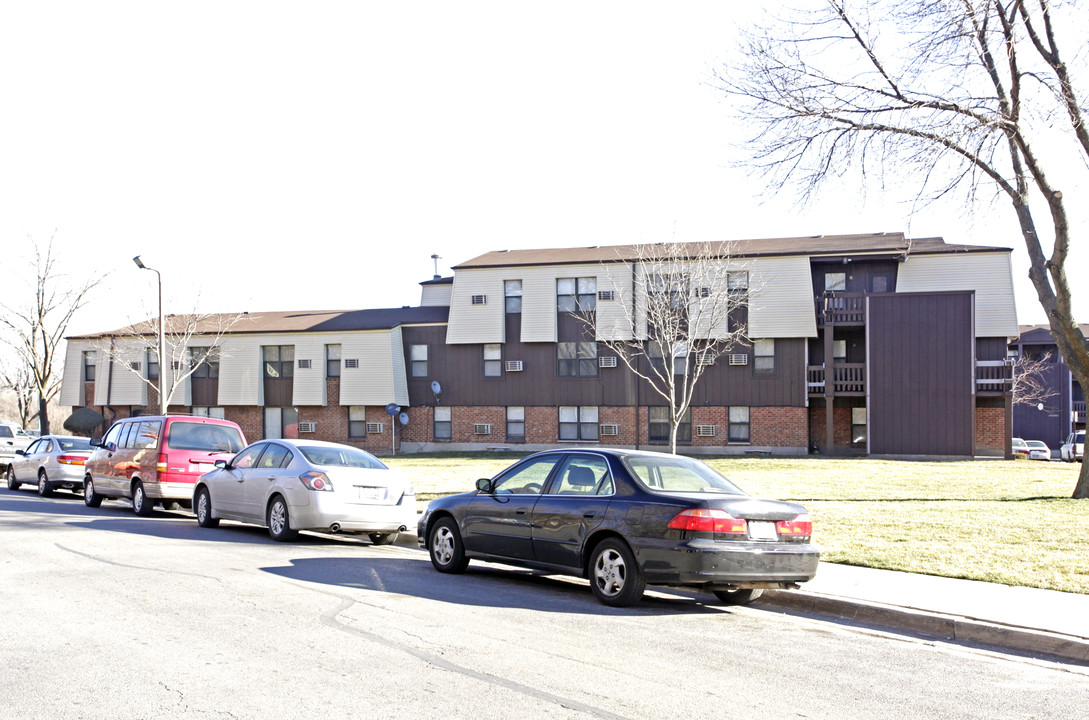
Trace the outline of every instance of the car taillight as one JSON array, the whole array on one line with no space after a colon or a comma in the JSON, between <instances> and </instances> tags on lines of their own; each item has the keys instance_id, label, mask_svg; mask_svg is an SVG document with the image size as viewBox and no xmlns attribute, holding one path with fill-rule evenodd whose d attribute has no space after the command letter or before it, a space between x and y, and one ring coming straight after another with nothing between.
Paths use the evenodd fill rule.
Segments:
<instances>
[{"instance_id":1,"label":"car taillight","mask_svg":"<svg viewBox=\"0 0 1089 720\"><path fill-rule=\"evenodd\" d=\"M82 456L74 455L59 455L57 458L58 463L69 465L84 465L86 458Z\"/></svg>"},{"instance_id":2,"label":"car taillight","mask_svg":"<svg viewBox=\"0 0 1089 720\"><path fill-rule=\"evenodd\" d=\"M168 466L168 460L167 455L160 453L157 460L156 470L161 473L167 472Z\"/></svg>"},{"instance_id":3,"label":"car taillight","mask_svg":"<svg viewBox=\"0 0 1089 720\"><path fill-rule=\"evenodd\" d=\"M668 524L668 528L686 531L726 534L747 534L747 524L746 520L734 517L724 510L704 508L690 508L676 515Z\"/></svg>"},{"instance_id":4,"label":"car taillight","mask_svg":"<svg viewBox=\"0 0 1089 720\"><path fill-rule=\"evenodd\" d=\"M776 527L779 534L789 536L812 536L812 524L809 514L803 513L797 516L792 520L787 521L785 520L776 522Z\"/></svg>"},{"instance_id":5,"label":"car taillight","mask_svg":"<svg viewBox=\"0 0 1089 720\"><path fill-rule=\"evenodd\" d=\"M333 491L332 483L326 474L318 471L311 471L300 476L301 482L309 489L315 491Z\"/></svg>"}]
</instances>

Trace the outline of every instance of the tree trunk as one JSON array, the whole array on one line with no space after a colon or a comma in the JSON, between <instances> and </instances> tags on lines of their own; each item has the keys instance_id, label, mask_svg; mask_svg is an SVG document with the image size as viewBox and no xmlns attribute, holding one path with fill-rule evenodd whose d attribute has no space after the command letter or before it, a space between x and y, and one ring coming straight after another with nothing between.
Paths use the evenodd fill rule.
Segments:
<instances>
[{"instance_id":1,"label":"tree trunk","mask_svg":"<svg viewBox=\"0 0 1089 720\"><path fill-rule=\"evenodd\" d=\"M39 393L39 419L40 435L46 435L50 433L47 405L47 400L43 394Z\"/></svg>"},{"instance_id":2,"label":"tree trunk","mask_svg":"<svg viewBox=\"0 0 1089 720\"><path fill-rule=\"evenodd\" d=\"M1089 467L1083 459L1081 466L1078 480L1072 497L1075 499L1089 499Z\"/></svg>"}]
</instances>

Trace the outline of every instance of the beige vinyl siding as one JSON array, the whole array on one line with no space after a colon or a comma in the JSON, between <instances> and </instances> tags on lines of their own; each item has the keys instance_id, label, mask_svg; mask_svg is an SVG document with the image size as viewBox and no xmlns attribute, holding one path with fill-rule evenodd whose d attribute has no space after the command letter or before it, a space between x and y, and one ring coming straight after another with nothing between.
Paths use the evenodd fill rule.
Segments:
<instances>
[{"instance_id":1,"label":"beige vinyl siding","mask_svg":"<svg viewBox=\"0 0 1089 720\"><path fill-rule=\"evenodd\" d=\"M911 256L899 267L896 292L938 292L975 290L975 321L977 337L1017 337L1018 327L1014 298L1010 252L973 252L954 254Z\"/></svg>"},{"instance_id":2,"label":"beige vinyl siding","mask_svg":"<svg viewBox=\"0 0 1089 720\"><path fill-rule=\"evenodd\" d=\"M562 273L573 272L567 267L546 266L544 267L524 267L510 268L507 272L511 279L521 279L523 291L521 329L521 342L556 342L557 336L556 280ZM574 277L574 274L563 274L562 277Z\"/></svg>"},{"instance_id":3,"label":"beige vinyl siding","mask_svg":"<svg viewBox=\"0 0 1089 720\"><path fill-rule=\"evenodd\" d=\"M787 338L816 337L817 333L814 296L809 258L804 256L756 258L749 269L749 337L769 339Z\"/></svg>"},{"instance_id":4,"label":"beige vinyl siding","mask_svg":"<svg viewBox=\"0 0 1089 720\"><path fill-rule=\"evenodd\" d=\"M119 340L111 345L95 348L97 355L96 360L94 404L99 406L114 405L146 405L148 398L147 385L143 379L146 375L146 352L142 342ZM131 362L140 362L140 368L138 372L131 369Z\"/></svg>"},{"instance_id":5,"label":"beige vinyl siding","mask_svg":"<svg viewBox=\"0 0 1089 720\"><path fill-rule=\"evenodd\" d=\"M82 374L82 367L83 351L94 349L90 344L76 342L68 342L67 345L59 400L60 406L71 407L80 407L85 404L84 389Z\"/></svg>"},{"instance_id":6,"label":"beige vinyl siding","mask_svg":"<svg viewBox=\"0 0 1089 720\"><path fill-rule=\"evenodd\" d=\"M322 406L327 404L326 389L326 369L325 344L343 344L343 338L339 336L300 334L293 337L292 341L278 344L290 344L294 346L293 391L293 405L298 406ZM299 360L310 360L310 368L299 368Z\"/></svg>"},{"instance_id":7,"label":"beige vinyl siding","mask_svg":"<svg viewBox=\"0 0 1089 720\"><path fill-rule=\"evenodd\" d=\"M421 299L420 306L450 306L452 294L452 284L440 284L438 285L426 285L422 286Z\"/></svg>"},{"instance_id":8,"label":"beige vinyl siding","mask_svg":"<svg viewBox=\"0 0 1089 720\"><path fill-rule=\"evenodd\" d=\"M409 404L409 396L403 339L401 327L395 327L390 332L390 344L392 356L392 366L394 397L393 401L404 406Z\"/></svg>"},{"instance_id":9,"label":"beige vinyl siding","mask_svg":"<svg viewBox=\"0 0 1089 720\"><path fill-rule=\"evenodd\" d=\"M610 301L598 301L596 308L596 338L600 340L627 340L632 338L632 325L630 321L633 286L632 281L633 269L631 263L614 263L597 267L596 272L598 292L613 290L615 299ZM556 305L553 300L553 310Z\"/></svg>"},{"instance_id":10,"label":"beige vinyl siding","mask_svg":"<svg viewBox=\"0 0 1089 720\"><path fill-rule=\"evenodd\" d=\"M263 398L262 370L261 361L261 346L271 344L289 344L292 340L281 343L278 338L276 342L261 336L225 336L221 344L220 357L219 395L218 402L219 406L248 406L261 405Z\"/></svg>"},{"instance_id":11,"label":"beige vinyl siding","mask_svg":"<svg viewBox=\"0 0 1089 720\"><path fill-rule=\"evenodd\" d=\"M405 374L403 355L398 352L399 362L395 362L394 342L399 349L401 341L400 331L382 330L355 333L345 337L342 343L342 356L345 360L356 359L360 362L358 368L343 367L341 377L340 404L346 406L355 405L384 406L392 402L408 405L407 381Z\"/></svg>"},{"instance_id":12,"label":"beige vinyl siding","mask_svg":"<svg viewBox=\"0 0 1089 720\"><path fill-rule=\"evenodd\" d=\"M471 269L459 271L455 276L451 296L449 320L446 343L451 344L499 343L504 341L504 321L503 280L508 279L517 279L518 274L512 271L522 269L490 268L478 270ZM473 295L487 295L487 304L472 304Z\"/></svg>"}]
</instances>

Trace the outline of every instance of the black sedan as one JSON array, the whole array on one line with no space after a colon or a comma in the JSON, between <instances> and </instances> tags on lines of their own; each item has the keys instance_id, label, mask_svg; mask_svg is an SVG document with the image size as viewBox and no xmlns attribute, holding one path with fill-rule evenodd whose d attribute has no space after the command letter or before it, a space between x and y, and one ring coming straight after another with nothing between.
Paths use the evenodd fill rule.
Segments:
<instances>
[{"instance_id":1,"label":"black sedan","mask_svg":"<svg viewBox=\"0 0 1089 720\"><path fill-rule=\"evenodd\" d=\"M477 480L477 491L433 500L418 521L419 544L428 549L434 568L443 573L463 572L471 559L489 560L588 578L595 596L607 606L628 606L640 600L646 584L707 589L728 605L752 602L765 588L792 588L815 577L819 552L810 543L812 524L804 508L798 504L752 498L704 463L691 458L648 452L608 449L562 449L529 456L490 479Z\"/></svg>"}]
</instances>

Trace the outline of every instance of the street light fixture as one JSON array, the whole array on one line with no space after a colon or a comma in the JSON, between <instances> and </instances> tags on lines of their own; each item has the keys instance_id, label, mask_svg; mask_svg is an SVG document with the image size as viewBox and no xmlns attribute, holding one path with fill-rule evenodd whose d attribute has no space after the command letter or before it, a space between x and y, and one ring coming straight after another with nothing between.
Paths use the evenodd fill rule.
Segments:
<instances>
[{"instance_id":1,"label":"street light fixture","mask_svg":"<svg viewBox=\"0 0 1089 720\"><path fill-rule=\"evenodd\" d=\"M167 410L167 400L164 390L164 384L166 368L165 363L165 342L162 307L162 286L161 273L156 269L146 266L141 260L140 256L136 256L132 259L138 268L155 272L158 278L158 360L159 368L158 387L160 414L165 415Z\"/></svg>"}]
</instances>

